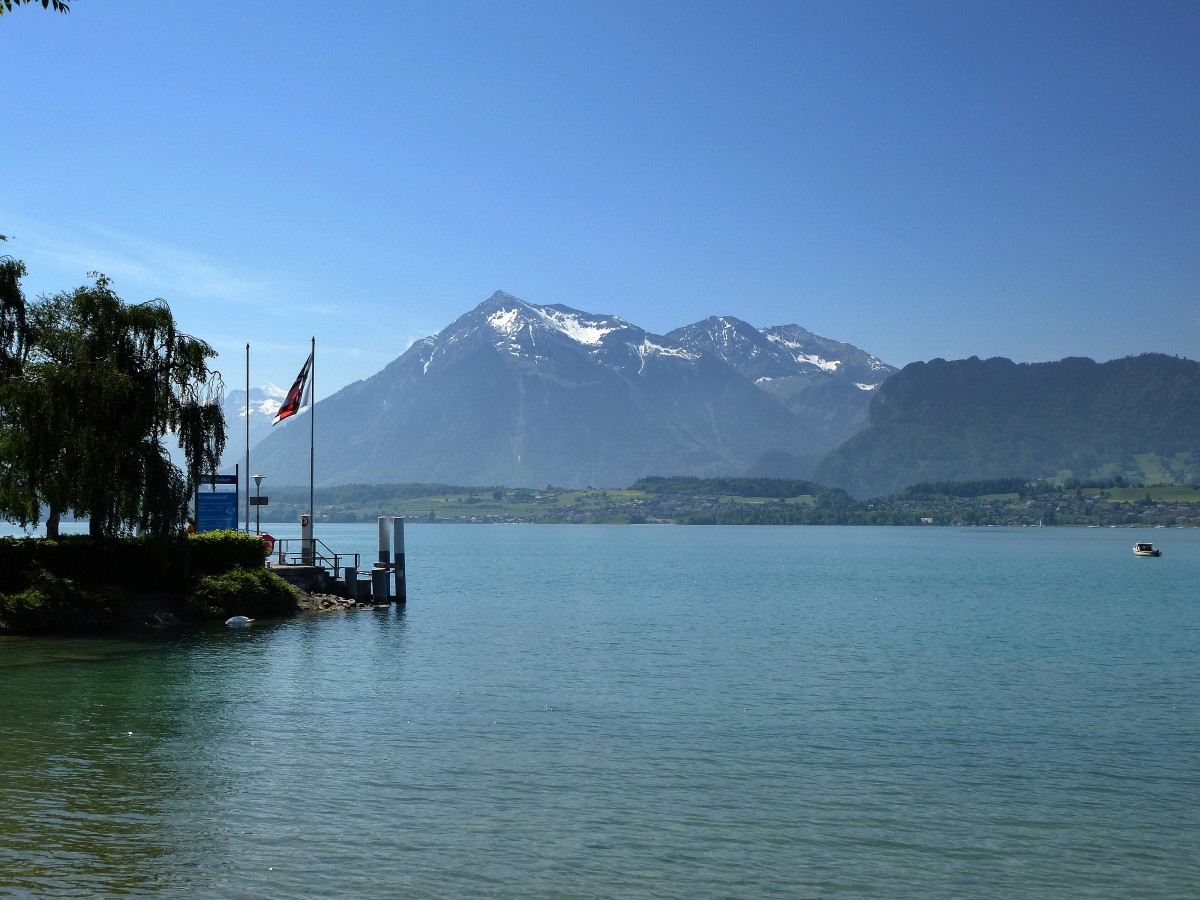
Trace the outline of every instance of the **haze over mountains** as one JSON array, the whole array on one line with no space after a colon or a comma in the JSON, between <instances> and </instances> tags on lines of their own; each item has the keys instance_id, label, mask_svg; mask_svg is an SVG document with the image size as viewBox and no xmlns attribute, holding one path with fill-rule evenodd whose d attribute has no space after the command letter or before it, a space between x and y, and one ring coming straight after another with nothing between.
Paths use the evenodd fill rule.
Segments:
<instances>
[{"instance_id":1,"label":"haze over mountains","mask_svg":"<svg viewBox=\"0 0 1200 900\"><path fill-rule=\"evenodd\" d=\"M784 475L800 474L864 425L871 394L895 369L854 347L814 335L795 325L758 329L733 317L713 318L660 336L615 316L591 314L559 305L539 306L499 291L436 335L417 342L375 376L348 386L316 405L317 482L321 485L418 481L519 486L623 486L650 474L716 475L751 472ZM299 418L276 428L252 453L252 466L280 485L308 482L308 428L296 428Z\"/></svg>"}]
</instances>

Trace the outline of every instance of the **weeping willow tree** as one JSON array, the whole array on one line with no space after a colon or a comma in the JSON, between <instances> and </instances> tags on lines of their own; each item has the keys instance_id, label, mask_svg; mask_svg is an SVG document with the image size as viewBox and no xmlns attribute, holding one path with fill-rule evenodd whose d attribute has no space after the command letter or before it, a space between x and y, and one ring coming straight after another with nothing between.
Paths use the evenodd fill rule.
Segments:
<instances>
[{"instance_id":1,"label":"weeping willow tree","mask_svg":"<svg viewBox=\"0 0 1200 900\"><path fill-rule=\"evenodd\" d=\"M0 16L7 12L11 12L16 7L23 5L40 3L44 9L52 9L55 11L63 13L69 12L69 3L64 0L0 0Z\"/></svg>"},{"instance_id":2,"label":"weeping willow tree","mask_svg":"<svg viewBox=\"0 0 1200 900\"><path fill-rule=\"evenodd\" d=\"M25 301L20 282L27 272L22 262L6 255L0 257L0 384L18 372L23 354L26 330ZM0 241L6 241L7 237L0 233Z\"/></svg>"},{"instance_id":3,"label":"weeping willow tree","mask_svg":"<svg viewBox=\"0 0 1200 900\"><path fill-rule=\"evenodd\" d=\"M216 355L210 344L180 332L165 300L128 306L115 293L108 278L95 274L95 283L26 304L20 294L21 263L9 260L7 274L0 270L0 369L0 512L23 525L38 524L43 508L48 508L47 534L57 535L59 516L68 512L89 518L92 535L117 535L135 530L156 536L176 532L185 523L190 495L206 474L215 471L225 444L225 420L220 406L222 387L219 375L208 368L208 360ZM186 472L172 463L165 441L176 440L184 451Z\"/></svg>"},{"instance_id":4,"label":"weeping willow tree","mask_svg":"<svg viewBox=\"0 0 1200 900\"><path fill-rule=\"evenodd\" d=\"M27 339L26 305L21 285L26 270L23 262L6 255L0 257L0 516L25 524L38 521L39 506L32 490L30 474L17 458L25 444L14 396L22 388L21 369ZM0 242L8 239L0 234Z\"/></svg>"}]
</instances>

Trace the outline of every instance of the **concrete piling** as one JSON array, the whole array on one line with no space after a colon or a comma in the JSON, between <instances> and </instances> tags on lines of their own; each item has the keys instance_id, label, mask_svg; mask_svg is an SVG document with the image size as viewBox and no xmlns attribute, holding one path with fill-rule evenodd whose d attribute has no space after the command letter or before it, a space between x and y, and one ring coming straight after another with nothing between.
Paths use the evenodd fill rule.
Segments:
<instances>
[{"instance_id":1,"label":"concrete piling","mask_svg":"<svg viewBox=\"0 0 1200 900\"><path fill-rule=\"evenodd\" d=\"M374 589L374 585L378 583L373 577L373 597L375 603L388 603L392 601L390 578L392 566L391 551L392 536L391 517L382 515L378 520L378 560L375 565L375 570L383 570L383 592Z\"/></svg>"},{"instance_id":2,"label":"concrete piling","mask_svg":"<svg viewBox=\"0 0 1200 900\"><path fill-rule=\"evenodd\" d=\"M389 572L387 568L384 568L377 565L371 569L372 587L372 602L377 604L389 602L388 598L389 594Z\"/></svg>"},{"instance_id":3,"label":"concrete piling","mask_svg":"<svg viewBox=\"0 0 1200 900\"><path fill-rule=\"evenodd\" d=\"M396 603L406 603L406 598L405 547L404 538L404 522L403 517L395 517L393 533L396 598Z\"/></svg>"}]
</instances>

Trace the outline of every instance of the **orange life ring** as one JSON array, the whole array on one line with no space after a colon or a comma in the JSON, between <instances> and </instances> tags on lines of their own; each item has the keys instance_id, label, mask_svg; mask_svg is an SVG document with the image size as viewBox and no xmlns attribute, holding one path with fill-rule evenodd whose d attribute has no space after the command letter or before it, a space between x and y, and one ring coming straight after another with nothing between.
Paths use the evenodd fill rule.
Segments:
<instances>
[{"instance_id":1,"label":"orange life ring","mask_svg":"<svg viewBox=\"0 0 1200 900\"><path fill-rule=\"evenodd\" d=\"M271 535L267 533L260 534L260 536L264 543L265 547L265 555L269 556L274 550L276 539Z\"/></svg>"}]
</instances>

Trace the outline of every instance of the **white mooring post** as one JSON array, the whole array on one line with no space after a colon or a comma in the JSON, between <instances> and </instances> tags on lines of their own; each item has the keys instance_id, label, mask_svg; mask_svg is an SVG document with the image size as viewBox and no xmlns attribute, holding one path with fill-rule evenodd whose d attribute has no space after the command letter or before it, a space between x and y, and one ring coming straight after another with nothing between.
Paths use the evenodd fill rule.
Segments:
<instances>
[{"instance_id":1,"label":"white mooring post","mask_svg":"<svg viewBox=\"0 0 1200 900\"><path fill-rule=\"evenodd\" d=\"M315 565L315 547L313 535L313 524L310 515L302 515L300 518L301 530L301 560L303 565L310 566Z\"/></svg>"},{"instance_id":2,"label":"white mooring post","mask_svg":"<svg viewBox=\"0 0 1200 900\"><path fill-rule=\"evenodd\" d=\"M381 515L378 519L378 560L373 569L383 571L382 581L373 574L373 586L382 583L383 591L373 591L373 603L391 603L390 579L391 559L391 517Z\"/></svg>"},{"instance_id":3,"label":"white mooring post","mask_svg":"<svg viewBox=\"0 0 1200 900\"><path fill-rule=\"evenodd\" d=\"M406 602L405 546L404 539L404 522L403 517L395 517L393 533L394 551L394 561L396 588L396 602L402 604Z\"/></svg>"}]
</instances>

